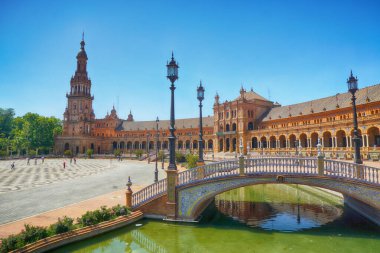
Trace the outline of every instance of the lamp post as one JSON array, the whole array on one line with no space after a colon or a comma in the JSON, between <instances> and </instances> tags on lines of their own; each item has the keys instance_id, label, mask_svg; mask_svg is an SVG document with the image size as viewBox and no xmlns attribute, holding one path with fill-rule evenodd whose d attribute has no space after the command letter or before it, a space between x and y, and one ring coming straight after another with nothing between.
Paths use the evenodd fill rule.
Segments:
<instances>
[{"instance_id":1,"label":"lamp post","mask_svg":"<svg viewBox=\"0 0 380 253\"><path fill-rule=\"evenodd\" d=\"M175 170L177 169L175 161L175 140L176 138L174 134L175 130L175 121L174 100L174 92L176 87L174 85L175 82L178 78L178 70L179 66L178 66L176 61L175 61L173 53L172 54L171 61L166 65L167 67L167 78L170 80L171 84L170 88L171 92L171 100L170 121L170 136L168 137L169 141L169 163L168 170Z\"/></svg>"},{"instance_id":2,"label":"lamp post","mask_svg":"<svg viewBox=\"0 0 380 253\"><path fill-rule=\"evenodd\" d=\"M158 127L159 119L157 116L156 121L156 152L155 167L154 178L154 182L157 183L158 181L158 140L159 136Z\"/></svg>"},{"instance_id":3,"label":"lamp post","mask_svg":"<svg viewBox=\"0 0 380 253\"><path fill-rule=\"evenodd\" d=\"M352 95L353 116L354 130L354 138L353 136L354 148L355 153L354 162L357 164L361 164L363 163L361 159L360 152L360 139L358 133L357 113L356 112L356 99L355 94L358 89L358 81L357 77L354 77L351 70L350 76L347 80L348 88L349 91Z\"/></svg>"},{"instance_id":4,"label":"lamp post","mask_svg":"<svg viewBox=\"0 0 380 253\"><path fill-rule=\"evenodd\" d=\"M202 117L202 102L204 98L204 92L205 90L203 86L202 87L202 83L200 80L200 84L198 88L197 89L197 98L199 101L199 138L198 145L199 151L198 165L202 165L204 164L203 155L203 136Z\"/></svg>"},{"instance_id":5,"label":"lamp post","mask_svg":"<svg viewBox=\"0 0 380 253\"><path fill-rule=\"evenodd\" d=\"M147 159L149 164L150 162L150 154L149 145L150 147L149 142L149 138L150 134L148 132L146 136L147 138L146 145Z\"/></svg>"}]
</instances>

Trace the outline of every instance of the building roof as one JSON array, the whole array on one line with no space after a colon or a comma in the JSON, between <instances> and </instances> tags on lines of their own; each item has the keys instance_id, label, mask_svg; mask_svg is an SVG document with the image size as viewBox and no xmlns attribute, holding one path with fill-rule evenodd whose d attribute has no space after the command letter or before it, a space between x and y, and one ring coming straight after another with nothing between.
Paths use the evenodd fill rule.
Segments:
<instances>
[{"instance_id":1,"label":"building roof","mask_svg":"<svg viewBox=\"0 0 380 253\"><path fill-rule=\"evenodd\" d=\"M143 130L147 129L148 130L155 130L156 128L156 121L131 121L123 120L121 124L118 126L116 130L121 131L126 131ZM190 128L198 128L199 122L199 118L189 118L187 119L176 119L175 122L175 128L177 129ZM214 123L214 121L213 116L209 116L207 117L203 117L203 122L202 120L203 127L213 127ZM170 125L170 120L160 120L159 123L159 129L168 129Z\"/></svg>"},{"instance_id":2,"label":"building roof","mask_svg":"<svg viewBox=\"0 0 380 253\"><path fill-rule=\"evenodd\" d=\"M271 109L262 121L268 121L282 118L286 118L312 114L327 111L335 110L341 108L351 107L351 93L348 92L340 94L339 93L334 96L323 98L301 103L291 105L276 107ZM370 102L380 101L380 84L371 86L360 89L356 92L356 105L364 104Z\"/></svg>"},{"instance_id":3,"label":"building roof","mask_svg":"<svg viewBox=\"0 0 380 253\"><path fill-rule=\"evenodd\" d=\"M270 101L268 100L252 90L247 92L245 90L244 93L244 98L249 101L256 100ZM241 98L240 94L236 99L233 100L235 101L241 99Z\"/></svg>"}]
</instances>

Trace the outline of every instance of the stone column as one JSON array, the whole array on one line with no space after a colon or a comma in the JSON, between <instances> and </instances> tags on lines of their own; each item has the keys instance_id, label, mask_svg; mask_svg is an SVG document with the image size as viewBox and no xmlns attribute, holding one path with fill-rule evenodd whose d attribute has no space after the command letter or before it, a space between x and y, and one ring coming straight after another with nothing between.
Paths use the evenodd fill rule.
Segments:
<instances>
[{"instance_id":1,"label":"stone column","mask_svg":"<svg viewBox=\"0 0 380 253\"><path fill-rule=\"evenodd\" d=\"M318 165L317 163L318 169L318 175L323 176L324 174L324 157L322 155L318 155L318 161L317 159Z\"/></svg>"},{"instance_id":2,"label":"stone column","mask_svg":"<svg viewBox=\"0 0 380 253\"><path fill-rule=\"evenodd\" d=\"M369 147L369 141L368 134L365 135L366 143L366 147Z\"/></svg>"},{"instance_id":3,"label":"stone column","mask_svg":"<svg viewBox=\"0 0 380 253\"><path fill-rule=\"evenodd\" d=\"M352 138L353 137L349 136L349 147L352 148Z\"/></svg>"},{"instance_id":4,"label":"stone column","mask_svg":"<svg viewBox=\"0 0 380 253\"><path fill-rule=\"evenodd\" d=\"M239 158L239 174L240 176L244 176L244 157L242 154Z\"/></svg>"},{"instance_id":5,"label":"stone column","mask_svg":"<svg viewBox=\"0 0 380 253\"><path fill-rule=\"evenodd\" d=\"M166 170L167 176L167 204L166 202L167 210L167 219L170 219L175 220L176 218L176 195L177 175L177 170Z\"/></svg>"}]
</instances>

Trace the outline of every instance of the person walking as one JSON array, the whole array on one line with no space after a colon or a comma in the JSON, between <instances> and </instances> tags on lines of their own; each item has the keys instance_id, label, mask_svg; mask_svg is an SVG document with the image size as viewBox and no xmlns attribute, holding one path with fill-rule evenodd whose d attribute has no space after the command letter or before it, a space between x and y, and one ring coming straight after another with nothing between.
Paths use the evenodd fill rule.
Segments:
<instances>
[{"instance_id":1,"label":"person walking","mask_svg":"<svg viewBox=\"0 0 380 253\"><path fill-rule=\"evenodd\" d=\"M74 163L76 166L76 158L74 158Z\"/></svg>"},{"instance_id":2,"label":"person walking","mask_svg":"<svg viewBox=\"0 0 380 253\"><path fill-rule=\"evenodd\" d=\"M45 157L43 155L42 157L41 160L42 158L42 163L44 163L44 161Z\"/></svg>"},{"instance_id":3,"label":"person walking","mask_svg":"<svg viewBox=\"0 0 380 253\"><path fill-rule=\"evenodd\" d=\"M65 170L66 165L66 161L64 161L63 163L63 167Z\"/></svg>"},{"instance_id":4,"label":"person walking","mask_svg":"<svg viewBox=\"0 0 380 253\"><path fill-rule=\"evenodd\" d=\"M15 162L12 162L11 165L11 170L14 170L15 168Z\"/></svg>"}]
</instances>

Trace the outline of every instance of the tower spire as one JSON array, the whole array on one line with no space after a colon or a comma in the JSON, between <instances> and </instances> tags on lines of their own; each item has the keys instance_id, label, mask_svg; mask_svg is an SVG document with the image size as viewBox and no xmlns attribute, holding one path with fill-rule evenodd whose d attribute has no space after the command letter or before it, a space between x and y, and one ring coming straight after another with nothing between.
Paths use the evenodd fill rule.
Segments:
<instances>
[{"instance_id":1,"label":"tower spire","mask_svg":"<svg viewBox=\"0 0 380 253\"><path fill-rule=\"evenodd\" d=\"M81 50L84 51L85 42L84 41L84 30L82 33L82 40L80 44L81 46Z\"/></svg>"}]
</instances>

